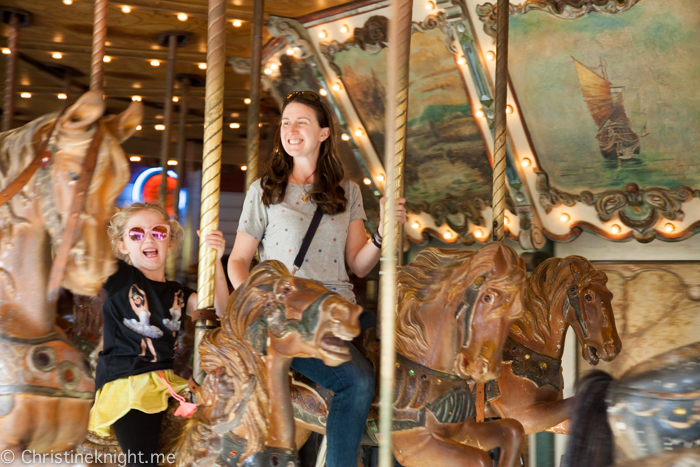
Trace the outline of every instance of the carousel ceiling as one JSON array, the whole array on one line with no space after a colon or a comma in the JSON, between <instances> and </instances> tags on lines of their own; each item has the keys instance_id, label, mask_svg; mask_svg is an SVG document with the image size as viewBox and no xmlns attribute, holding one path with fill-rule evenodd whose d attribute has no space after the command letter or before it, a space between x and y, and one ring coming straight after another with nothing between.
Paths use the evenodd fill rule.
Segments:
<instances>
[{"instance_id":1,"label":"carousel ceiling","mask_svg":"<svg viewBox=\"0 0 700 467\"><path fill-rule=\"evenodd\" d=\"M614 241L681 241L700 230L700 167L695 161L700 138L700 66L693 53L700 48L700 10L681 0L511 0L510 10L507 232L525 248L541 248L547 240L570 241L585 230ZM408 125L405 187L411 213L406 233L416 243L432 235L446 242L470 244L490 239L495 59L495 5L481 0L415 0L411 45ZM263 122L274 123L284 96L291 90L310 89L319 92L337 113L342 139L339 143L349 174L361 183L370 209L385 187L383 164L386 96L388 1L289 1L265 2L266 23L263 86L267 104L263 109ZM133 95L140 95L149 106L142 132L136 142L158 154L159 134L154 128L162 114L165 49L156 43L160 32L184 29L192 34L187 46L178 50L177 72L204 75L206 16L205 0L187 2L133 0L130 13L121 11L126 4L110 3L107 53L113 60L105 65L107 103L118 109ZM19 91L32 92L32 98L18 102L19 119L28 120L60 105L55 96L63 90L63 75L53 67L65 64L88 75L93 2L76 0L69 6L54 0L5 2L32 11L33 25L21 31ZM244 164L246 106L249 84L252 0L234 0L229 6L227 36L226 123L240 123L241 129L228 128L224 138L227 163ZM203 90L199 89L190 116L187 138L202 140ZM88 84L87 75L72 78L75 93ZM177 13L187 13L187 21L178 20ZM233 26L233 19L243 20L240 27ZM62 54L60 61L51 57L56 51Z\"/></svg>"}]
</instances>

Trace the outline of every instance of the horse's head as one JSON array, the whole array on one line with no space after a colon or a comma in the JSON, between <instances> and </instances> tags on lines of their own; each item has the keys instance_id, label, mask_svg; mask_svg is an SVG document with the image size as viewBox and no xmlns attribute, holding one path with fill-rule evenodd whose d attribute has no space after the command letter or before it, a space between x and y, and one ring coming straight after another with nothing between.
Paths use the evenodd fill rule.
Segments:
<instances>
[{"instance_id":1,"label":"horse's head","mask_svg":"<svg viewBox=\"0 0 700 467\"><path fill-rule=\"evenodd\" d=\"M275 261L266 261L257 266L249 279L263 299L256 320L249 320L245 332L246 339L260 352L274 352L278 355L290 357L317 358L331 366L336 366L351 360L351 355L345 343L360 334L359 317L362 311L361 307L346 300L322 286L319 282L290 276L282 264ZM277 274L266 274L266 280L258 280L259 273L276 269Z\"/></svg>"},{"instance_id":2,"label":"horse's head","mask_svg":"<svg viewBox=\"0 0 700 467\"><path fill-rule=\"evenodd\" d=\"M491 243L480 248L474 256L468 271L462 282L465 286L461 301L454 312L456 327L461 334L461 348L454 361L454 372L463 378L473 378L477 382L485 382L496 378L500 375L503 346L512 322L523 314L521 292L527 274L522 260L513 249L502 243Z\"/></svg>"},{"instance_id":3,"label":"horse's head","mask_svg":"<svg viewBox=\"0 0 700 467\"><path fill-rule=\"evenodd\" d=\"M570 256L564 259L564 267L568 266L570 273L566 282L567 301L564 310L564 319L573 329L576 334L581 347L583 357L592 365L596 365L601 358L605 361L611 361L617 356L621 349L621 341L616 329L612 304L613 293L607 288L607 274L594 268L588 260L579 256Z\"/></svg>"},{"instance_id":4,"label":"horse's head","mask_svg":"<svg viewBox=\"0 0 700 467\"><path fill-rule=\"evenodd\" d=\"M42 212L55 249L67 222L76 192L76 185L85 165L88 149L100 126L102 139L97 152L96 166L86 193L85 206L79 216L76 239L70 250L62 286L78 294L93 295L98 292L103 283L115 270L115 263L112 255L106 226L114 211L114 201L129 180L129 167L119 143L132 135L142 118L142 107L140 103L133 103L121 114L102 119L105 109L102 93L90 90L60 116L49 147L52 157L49 173L48 187L41 188L44 194Z\"/></svg>"}]
</instances>

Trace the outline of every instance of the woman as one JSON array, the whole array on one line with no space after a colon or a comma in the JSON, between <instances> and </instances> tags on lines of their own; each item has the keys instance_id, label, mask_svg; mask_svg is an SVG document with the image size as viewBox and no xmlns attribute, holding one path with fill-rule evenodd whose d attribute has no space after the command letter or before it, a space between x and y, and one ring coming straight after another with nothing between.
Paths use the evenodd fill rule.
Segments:
<instances>
[{"instance_id":1,"label":"woman","mask_svg":"<svg viewBox=\"0 0 700 467\"><path fill-rule=\"evenodd\" d=\"M263 169L263 175L250 186L245 201L234 246L228 262L228 273L235 288L248 277L251 260L258 248L261 260L275 259L281 261L291 270L315 210L320 209L324 214L297 276L321 281L329 289L354 302L355 298L346 270L346 264L357 277L363 277L373 269L380 257L381 237L377 231L368 242L363 224L366 220L359 186L353 181L344 179L344 171L337 150L332 114L316 93L305 91L290 93L285 100L280 126L276 134L273 154ZM314 359L295 359L291 367L334 392L334 396L326 427L328 444L326 463L327 467L356 467L359 447L374 391L374 375L371 365L357 349L349 345L353 360L333 369ZM400 225L406 220L405 199L398 199L395 215ZM370 322L373 315L365 310L360 323ZM383 225L384 203L382 198L379 225Z\"/></svg>"}]
</instances>

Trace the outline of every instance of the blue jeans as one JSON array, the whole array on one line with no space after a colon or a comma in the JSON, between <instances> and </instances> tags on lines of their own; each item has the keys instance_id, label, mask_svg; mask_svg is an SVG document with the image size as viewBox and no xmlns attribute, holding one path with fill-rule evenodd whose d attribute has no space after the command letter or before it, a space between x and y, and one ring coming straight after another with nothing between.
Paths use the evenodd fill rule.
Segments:
<instances>
[{"instance_id":1,"label":"blue jeans","mask_svg":"<svg viewBox=\"0 0 700 467\"><path fill-rule=\"evenodd\" d=\"M356 467L359 449L374 393L375 379L373 367L360 351L351 344L348 345L353 360L336 367L327 366L321 360L310 358L295 358L292 363L292 368L312 380L333 391L334 395L328 416L326 428L327 438L327 448L326 467ZM362 331L376 323L376 318L372 312L365 310L360 317Z\"/></svg>"}]
</instances>

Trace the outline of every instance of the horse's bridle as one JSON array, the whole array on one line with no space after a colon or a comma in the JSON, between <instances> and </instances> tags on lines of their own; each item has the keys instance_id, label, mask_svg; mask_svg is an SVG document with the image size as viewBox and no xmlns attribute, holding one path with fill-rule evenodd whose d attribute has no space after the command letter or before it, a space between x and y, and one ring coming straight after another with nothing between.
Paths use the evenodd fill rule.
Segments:
<instances>
[{"instance_id":1,"label":"horse's bridle","mask_svg":"<svg viewBox=\"0 0 700 467\"><path fill-rule=\"evenodd\" d=\"M84 209L87 191L96 167L97 155L102 139L102 129L98 122L96 130L87 152L82 171L76 184L75 191L65 226L59 236L60 240L60 245L55 255L49 277L47 295L48 303L54 303L57 298L60 286L68 260L68 256L76 237L79 215ZM61 111L54 121L36 156L17 178L0 192L0 206L4 205L18 193L29 181L39 168L48 173L56 148L52 151L47 150L50 141L61 117L67 107L66 105Z\"/></svg>"},{"instance_id":2,"label":"horse's bridle","mask_svg":"<svg viewBox=\"0 0 700 467\"><path fill-rule=\"evenodd\" d=\"M590 334L584 321L583 318L579 300L578 286L575 284L567 288L567 292L568 302L570 306L574 309L575 315L578 322L581 327L584 337L588 338ZM564 318L566 318L566 314L568 310L568 307L566 307L564 313Z\"/></svg>"},{"instance_id":3,"label":"horse's bridle","mask_svg":"<svg viewBox=\"0 0 700 467\"><path fill-rule=\"evenodd\" d=\"M486 275L483 275L476 278L472 284L468 288L462 301L455 311L455 318L457 318L463 308L465 308L463 312L462 319L464 323L464 336L462 344L462 347L466 347L470 337L471 327L471 319L474 307L481 287L486 281Z\"/></svg>"}]
</instances>

